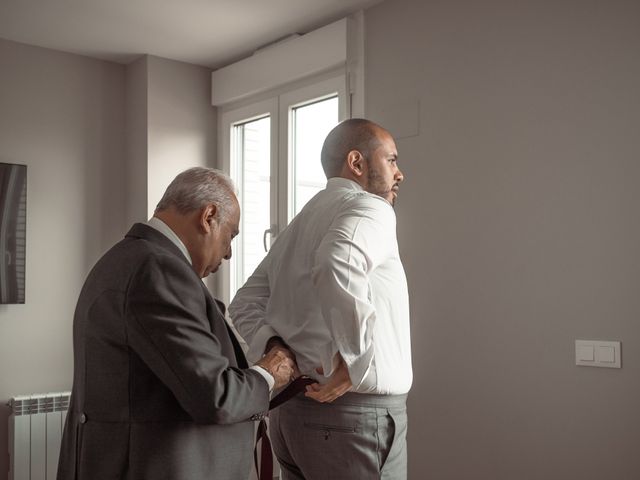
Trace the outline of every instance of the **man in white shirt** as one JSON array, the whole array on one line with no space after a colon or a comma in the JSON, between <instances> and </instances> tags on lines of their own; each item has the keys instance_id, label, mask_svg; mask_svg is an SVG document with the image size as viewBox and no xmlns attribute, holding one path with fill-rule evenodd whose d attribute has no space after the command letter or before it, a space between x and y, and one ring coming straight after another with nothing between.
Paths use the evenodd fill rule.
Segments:
<instances>
[{"instance_id":1,"label":"man in white shirt","mask_svg":"<svg viewBox=\"0 0 640 480\"><path fill-rule=\"evenodd\" d=\"M397 165L397 151L392 136L380 126L363 119L352 119L341 123L330 132L323 145L321 160L328 181L326 189L316 195L279 236L266 257L235 297L229 309L236 328L249 344L248 359L255 362L273 345L286 345L295 353L299 370L320 382L308 387L305 395L300 395L271 413L272 443L282 469L283 479L406 479L406 397L412 382L407 284L397 245L394 205L403 176Z\"/></svg>"}]
</instances>

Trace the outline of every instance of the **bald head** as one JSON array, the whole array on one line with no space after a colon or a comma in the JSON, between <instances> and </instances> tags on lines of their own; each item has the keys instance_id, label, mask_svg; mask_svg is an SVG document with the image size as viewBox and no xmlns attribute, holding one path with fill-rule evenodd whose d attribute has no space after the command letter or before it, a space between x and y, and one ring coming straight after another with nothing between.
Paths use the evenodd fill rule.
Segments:
<instances>
[{"instance_id":1,"label":"bald head","mask_svg":"<svg viewBox=\"0 0 640 480\"><path fill-rule=\"evenodd\" d=\"M375 123L365 119L355 118L343 121L331 130L324 142L321 153L321 161L323 169L327 178L335 177L340 175L342 171L347 157L350 151L357 150L365 157L369 157L372 152L380 145L379 134L387 131Z\"/></svg>"}]
</instances>

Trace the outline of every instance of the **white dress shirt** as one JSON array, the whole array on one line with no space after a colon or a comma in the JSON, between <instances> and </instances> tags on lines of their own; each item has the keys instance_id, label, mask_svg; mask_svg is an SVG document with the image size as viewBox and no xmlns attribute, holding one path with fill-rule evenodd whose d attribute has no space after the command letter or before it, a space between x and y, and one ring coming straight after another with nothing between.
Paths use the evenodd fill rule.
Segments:
<instances>
[{"instance_id":1,"label":"white dress shirt","mask_svg":"<svg viewBox=\"0 0 640 480\"><path fill-rule=\"evenodd\" d=\"M167 237L182 253L191 265L192 263L192 259L186 247L177 234L163 221L156 217L151 217L146 224L158 231ZM249 367L256 371L267 381L270 391L272 390L275 384L275 380L269 372L263 368L258 366Z\"/></svg>"},{"instance_id":2,"label":"white dress shirt","mask_svg":"<svg viewBox=\"0 0 640 480\"><path fill-rule=\"evenodd\" d=\"M354 391L360 393L401 394L409 392L412 381L408 293L406 280L397 245L395 212L390 204L382 198L364 191L356 182L342 178L330 178L325 189L312 198L286 229L278 236L269 253L246 283L237 293L229 308L231 318L237 330L249 344L248 359L255 362L263 353L266 343L271 336L280 336L295 352L301 372L323 381L314 369L321 366L326 377L333 372L338 351L347 364Z\"/></svg>"}]
</instances>

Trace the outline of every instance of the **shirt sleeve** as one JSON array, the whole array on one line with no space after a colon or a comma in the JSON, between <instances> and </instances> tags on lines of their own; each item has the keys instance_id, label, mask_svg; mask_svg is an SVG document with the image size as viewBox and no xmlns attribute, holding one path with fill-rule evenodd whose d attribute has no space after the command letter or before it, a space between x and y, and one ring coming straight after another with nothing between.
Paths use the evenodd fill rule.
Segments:
<instances>
[{"instance_id":1,"label":"shirt sleeve","mask_svg":"<svg viewBox=\"0 0 640 480\"><path fill-rule=\"evenodd\" d=\"M249 348L246 354L247 359L253 363L257 362L263 355L267 343L270 338L278 335L276 331L266 323L266 312L270 294L269 281L263 261L247 281L243 287L239 289L229 307L229 314L236 329L245 341Z\"/></svg>"},{"instance_id":2,"label":"shirt sleeve","mask_svg":"<svg viewBox=\"0 0 640 480\"><path fill-rule=\"evenodd\" d=\"M312 271L313 282L322 310L322 315L332 336L336 348L346 363L353 386L357 388L362 382L370 369L374 353L373 338L376 310L372 297L371 274L390 254L395 237L395 215L391 206L383 199L366 195L361 195L347 202L335 218L317 250ZM330 375L333 365L323 365L325 375Z\"/></svg>"}]
</instances>

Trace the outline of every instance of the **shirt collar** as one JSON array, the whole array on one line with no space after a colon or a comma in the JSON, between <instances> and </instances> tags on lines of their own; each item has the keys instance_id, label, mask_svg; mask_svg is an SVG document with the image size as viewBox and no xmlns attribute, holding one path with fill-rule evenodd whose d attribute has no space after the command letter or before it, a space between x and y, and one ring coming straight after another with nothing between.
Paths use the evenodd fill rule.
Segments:
<instances>
[{"instance_id":1,"label":"shirt collar","mask_svg":"<svg viewBox=\"0 0 640 480\"><path fill-rule=\"evenodd\" d=\"M186 258L192 265L192 260L188 251L185 245L174 231L163 221L156 217L152 217L148 220L147 225L155 229L166 236L170 241L176 245Z\"/></svg>"},{"instance_id":2,"label":"shirt collar","mask_svg":"<svg viewBox=\"0 0 640 480\"><path fill-rule=\"evenodd\" d=\"M328 179L327 184L327 189L331 189L331 190L339 188L345 188L356 191L364 191L361 185L356 182L352 180L341 177L333 177Z\"/></svg>"}]
</instances>

